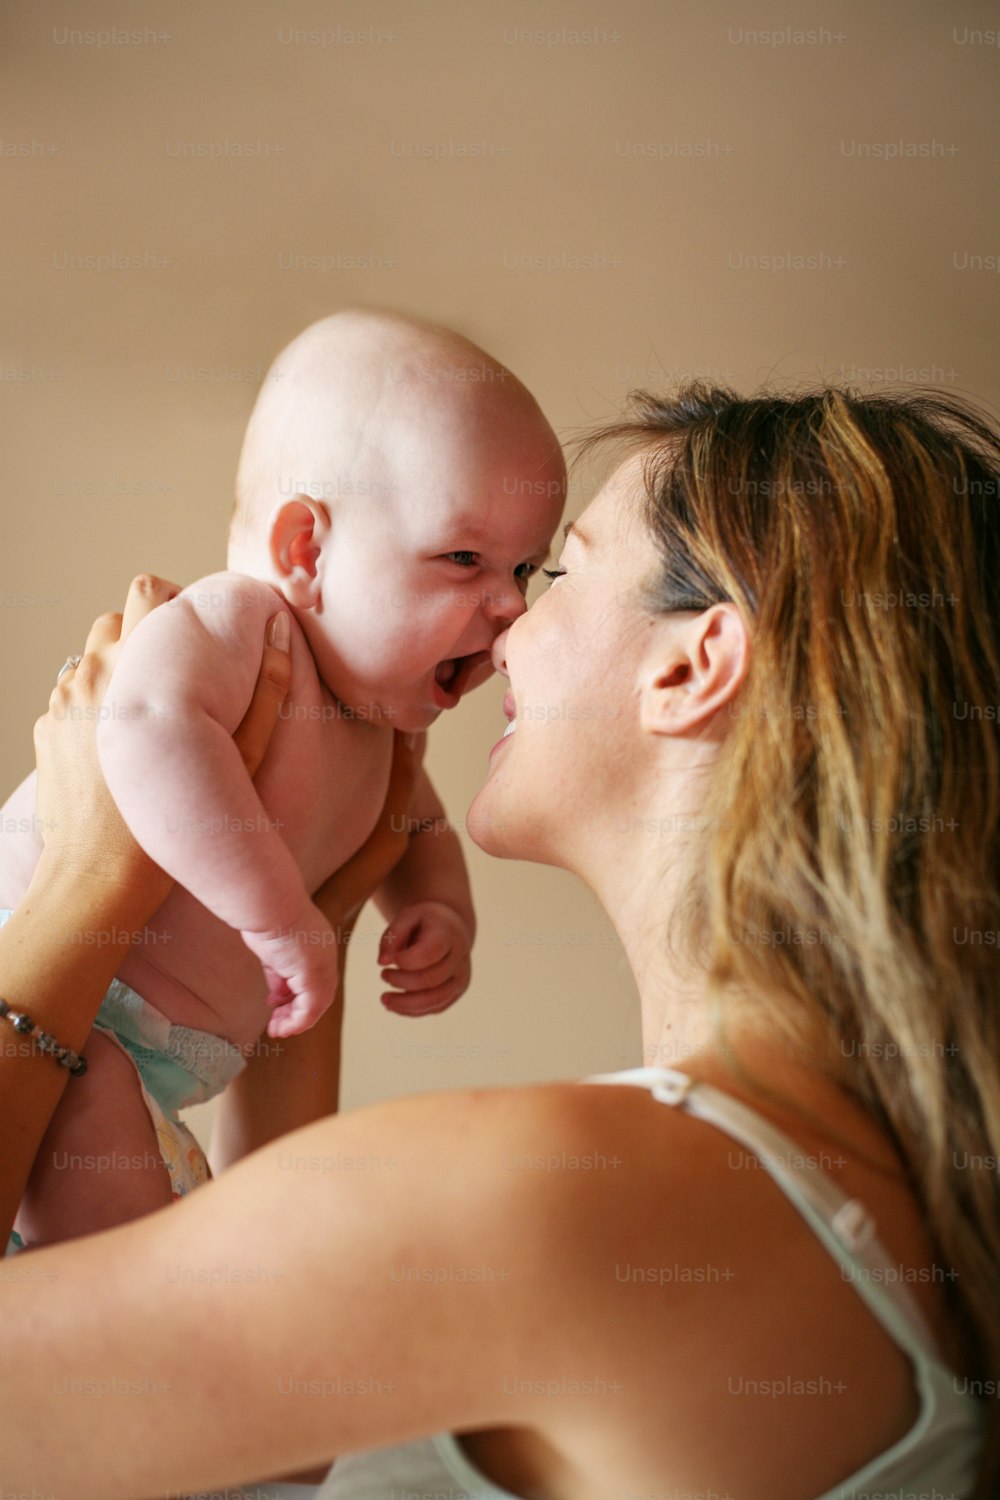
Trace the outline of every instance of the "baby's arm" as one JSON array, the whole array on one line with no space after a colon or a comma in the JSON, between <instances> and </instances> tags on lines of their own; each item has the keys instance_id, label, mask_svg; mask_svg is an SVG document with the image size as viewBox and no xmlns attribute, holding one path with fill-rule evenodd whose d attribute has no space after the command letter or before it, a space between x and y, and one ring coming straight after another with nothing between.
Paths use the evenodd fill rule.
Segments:
<instances>
[{"instance_id":1,"label":"baby's arm","mask_svg":"<svg viewBox=\"0 0 1000 1500\"><path fill-rule=\"evenodd\" d=\"M268 817L231 737L250 701L260 663L265 624L280 602L272 589L242 575L221 574L199 581L141 622L124 645L104 702L97 738L101 766L116 804L143 850L215 915L239 932L265 968L276 1012L268 1028L270 1035L287 1035L311 1025L333 1000L337 971L336 945L328 924L311 902L296 862Z\"/></svg>"},{"instance_id":2,"label":"baby's arm","mask_svg":"<svg viewBox=\"0 0 1000 1500\"><path fill-rule=\"evenodd\" d=\"M477 927L462 846L424 769L418 779L409 820L410 842L406 853L375 894L375 904L390 924L382 938L378 956L384 979L402 994L390 992L382 997L388 1008L407 1015L423 1015L445 1010L466 991L471 977L471 949Z\"/></svg>"}]
</instances>

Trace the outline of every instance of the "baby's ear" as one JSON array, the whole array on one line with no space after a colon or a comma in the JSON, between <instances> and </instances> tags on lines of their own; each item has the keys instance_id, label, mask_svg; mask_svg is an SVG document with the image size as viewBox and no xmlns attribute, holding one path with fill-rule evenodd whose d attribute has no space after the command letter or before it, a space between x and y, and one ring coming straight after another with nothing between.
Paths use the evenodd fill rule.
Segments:
<instances>
[{"instance_id":1,"label":"baby's ear","mask_svg":"<svg viewBox=\"0 0 1000 1500\"><path fill-rule=\"evenodd\" d=\"M314 608L319 601L321 591L317 565L324 536L330 525L329 515L325 506L307 495L299 494L281 503L272 514L269 525L269 550L271 561L288 602L299 608Z\"/></svg>"}]
</instances>

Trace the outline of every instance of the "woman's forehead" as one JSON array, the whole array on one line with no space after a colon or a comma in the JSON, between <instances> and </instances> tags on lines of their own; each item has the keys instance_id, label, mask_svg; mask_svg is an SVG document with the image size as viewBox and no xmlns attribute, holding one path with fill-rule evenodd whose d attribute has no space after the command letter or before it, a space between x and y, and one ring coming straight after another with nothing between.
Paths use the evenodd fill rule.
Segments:
<instances>
[{"instance_id":1,"label":"woman's forehead","mask_svg":"<svg viewBox=\"0 0 1000 1500\"><path fill-rule=\"evenodd\" d=\"M605 545L632 538L642 525L640 505L645 493L642 459L640 455L632 455L620 464L607 479L576 521L567 524L567 539L573 537L584 545Z\"/></svg>"}]
</instances>

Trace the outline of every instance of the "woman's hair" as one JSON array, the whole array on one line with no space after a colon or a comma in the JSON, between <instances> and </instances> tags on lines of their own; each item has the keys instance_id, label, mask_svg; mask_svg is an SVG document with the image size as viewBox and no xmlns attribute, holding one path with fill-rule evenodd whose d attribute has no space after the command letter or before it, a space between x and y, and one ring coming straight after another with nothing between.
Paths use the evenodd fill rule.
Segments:
<instances>
[{"instance_id":1,"label":"woman's hair","mask_svg":"<svg viewBox=\"0 0 1000 1500\"><path fill-rule=\"evenodd\" d=\"M764 392L750 399L696 381L663 398L634 392L622 420L586 438L585 450L612 438L643 452L645 518L661 558L649 595L653 611L700 610L731 600L753 637L749 671L730 710L733 720L703 812L707 837L692 850L671 939L692 943L709 973L719 1027L728 994L751 994L799 1055L817 1057L895 1140L928 1222L946 1293L987 1393L1000 1377L1000 580L1000 432L985 414L949 394L920 390L868 396L835 386L785 397ZM993 1402L976 1497L1000 1494L1000 1402Z\"/></svg>"}]
</instances>

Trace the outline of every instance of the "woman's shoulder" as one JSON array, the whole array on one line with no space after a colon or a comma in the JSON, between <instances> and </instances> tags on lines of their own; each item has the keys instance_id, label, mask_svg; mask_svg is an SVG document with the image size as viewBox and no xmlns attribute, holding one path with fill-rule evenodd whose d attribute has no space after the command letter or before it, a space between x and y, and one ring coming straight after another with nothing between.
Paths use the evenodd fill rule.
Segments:
<instances>
[{"instance_id":1,"label":"woman's shoulder","mask_svg":"<svg viewBox=\"0 0 1000 1500\"><path fill-rule=\"evenodd\" d=\"M710 1343L705 1332L722 1316L718 1332L733 1353L732 1307L767 1307L772 1332L785 1325L792 1342L813 1329L817 1360L828 1338L856 1340L874 1353L897 1351L808 1217L752 1148L682 1105L683 1092L634 1086L626 1073L620 1077L462 1090L395 1100L357 1112L354 1133L402 1166L410 1201L401 1211L425 1214L438 1197L440 1181L461 1182L464 1214L446 1214L438 1229L453 1253L474 1254L487 1240L531 1260L535 1288L557 1328L560 1313L571 1319L581 1296L586 1300L595 1337L602 1326L613 1345L633 1318L637 1338L653 1313L665 1317L674 1345L689 1333L700 1360ZM789 1158L823 1174L845 1196L867 1207L890 1264L913 1285L923 1312L955 1365L961 1359L944 1338L947 1324L925 1224L904 1172L891 1173L892 1153L874 1125L833 1090L812 1092L801 1099L829 1125L829 1138L789 1114L758 1103L718 1079L713 1087L752 1110L789 1143ZM337 1136L342 1142L349 1115L338 1118Z\"/></svg>"},{"instance_id":2,"label":"woman's shoulder","mask_svg":"<svg viewBox=\"0 0 1000 1500\"><path fill-rule=\"evenodd\" d=\"M719 1173L718 1143L692 1118L657 1101L646 1088L602 1086L584 1079L455 1090L396 1099L360 1112L372 1116L365 1135L375 1129L390 1155L402 1144L421 1142L419 1171L430 1177L443 1169L460 1176L477 1210L454 1221L448 1232L472 1245L488 1222L494 1235L502 1225L512 1226L521 1246L533 1245L538 1263L553 1266L553 1281L566 1286L564 1255L572 1255L576 1285L592 1274L600 1284L605 1278L609 1258L624 1248L637 1255L655 1203L656 1237L683 1254L690 1248L691 1226L707 1173Z\"/></svg>"},{"instance_id":3,"label":"woman's shoulder","mask_svg":"<svg viewBox=\"0 0 1000 1500\"><path fill-rule=\"evenodd\" d=\"M580 1380L616 1396L617 1426L655 1470L667 1452L708 1464L722 1442L732 1461L730 1488L761 1471L761 1442L776 1461L772 1493L780 1494L790 1460L798 1493L819 1493L910 1431L920 1411L909 1358L885 1330L815 1229L752 1151L706 1119L679 1107L684 1088L664 1069L661 1088L634 1087L635 1078L603 1076L600 1085L559 1084L504 1091L493 1102L520 1122L513 1132L500 1129L510 1211L532 1244L551 1357ZM847 1198L858 1198L873 1216L890 1265L917 1283L932 1254L908 1185L864 1159L885 1149L875 1126L824 1094L830 1128L849 1143L823 1147L816 1135L717 1079L713 1085L753 1109L795 1147L794 1159L819 1165ZM585 1422L568 1443L576 1456L588 1451L593 1468L613 1470L611 1445ZM931 1286L921 1308L939 1339L948 1322ZM794 1437L788 1427L790 1410L798 1412ZM639 1082L656 1084L653 1070ZM802 1103L821 1103L816 1091Z\"/></svg>"},{"instance_id":4,"label":"woman's shoulder","mask_svg":"<svg viewBox=\"0 0 1000 1500\"><path fill-rule=\"evenodd\" d=\"M671 1182L685 1201L683 1185L696 1183L698 1173L691 1154L693 1122L655 1102L646 1089L602 1087L583 1079L460 1089L397 1098L340 1115L334 1128L339 1139L353 1116L356 1133L378 1143L384 1156L407 1161L407 1180L425 1173L428 1179L444 1170L462 1177L468 1194L501 1208L500 1217L514 1217L521 1240L537 1235L553 1248L553 1236L565 1236L578 1262L594 1253L593 1215L609 1204L615 1214L630 1217L651 1192L662 1205ZM474 1236L477 1217L465 1215L454 1232ZM591 1233L580 1242L579 1227L589 1221Z\"/></svg>"}]
</instances>

